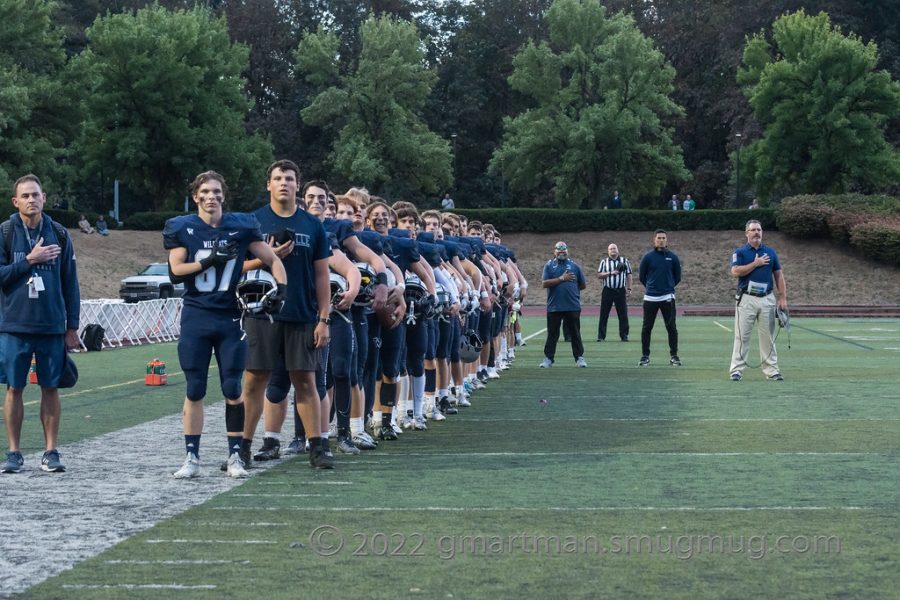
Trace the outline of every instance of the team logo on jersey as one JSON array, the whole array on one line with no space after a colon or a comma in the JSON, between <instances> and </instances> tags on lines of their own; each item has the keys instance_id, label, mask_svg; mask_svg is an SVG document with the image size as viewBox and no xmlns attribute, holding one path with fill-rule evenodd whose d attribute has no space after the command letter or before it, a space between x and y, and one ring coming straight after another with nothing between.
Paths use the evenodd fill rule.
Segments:
<instances>
[{"instance_id":1,"label":"team logo on jersey","mask_svg":"<svg viewBox=\"0 0 900 600\"><path fill-rule=\"evenodd\" d=\"M232 231L234 232L228 232L228 236L230 237L238 234L240 232L236 231Z\"/></svg>"},{"instance_id":2,"label":"team logo on jersey","mask_svg":"<svg viewBox=\"0 0 900 600\"><path fill-rule=\"evenodd\" d=\"M193 228L186 228L187 233L190 235L194 235L194 231Z\"/></svg>"}]
</instances>

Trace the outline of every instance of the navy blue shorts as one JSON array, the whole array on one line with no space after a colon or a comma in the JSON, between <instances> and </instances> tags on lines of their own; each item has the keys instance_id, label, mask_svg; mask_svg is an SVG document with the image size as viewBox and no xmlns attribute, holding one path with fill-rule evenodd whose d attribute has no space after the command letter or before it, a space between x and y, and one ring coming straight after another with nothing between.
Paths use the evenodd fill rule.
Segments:
<instances>
[{"instance_id":1,"label":"navy blue shorts","mask_svg":"<svg viewBox=\"0 0 900 600\"><path fill-rule=\"evenodd\" d=\"M26 388L33 354L36 361L36 371L38 375L38 384L45 388L57 388L64 367L66 355L64 334L34 334L0 333L0 383L4 383L17 390Z\"/></svg>"}]
</instances>

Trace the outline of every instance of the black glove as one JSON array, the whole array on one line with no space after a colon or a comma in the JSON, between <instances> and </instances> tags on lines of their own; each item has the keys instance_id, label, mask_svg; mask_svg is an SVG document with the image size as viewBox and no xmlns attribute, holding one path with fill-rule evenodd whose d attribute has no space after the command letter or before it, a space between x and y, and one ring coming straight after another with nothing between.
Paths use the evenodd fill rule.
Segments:
<instances>
[{"instance_id":1,"label":"black glove","mask_svg":"<svg viewBox=\"0 0 900 600\"><path fill-rule=\"evenodd\" d=\"M277 284L276 289L271 291L264 297L262 302L263 306L263 312L267 314L276 314L281 311L287 298L287 289L286 284Z\"/></svg>"},{"instance_id":2,"label":"black glove","mask_svg":"<svg viewBox=\"0 0 900 600\"><path fill-rule=\"evenodd\" d=\"M237 258L238 250L238 244L234 241L230 241L220 246L218 238L213 242L214 246L210 255L200 261L202 270L206 270L211 266L216 266L223 265L229 261Z\"/></svg>"}]
</instances>

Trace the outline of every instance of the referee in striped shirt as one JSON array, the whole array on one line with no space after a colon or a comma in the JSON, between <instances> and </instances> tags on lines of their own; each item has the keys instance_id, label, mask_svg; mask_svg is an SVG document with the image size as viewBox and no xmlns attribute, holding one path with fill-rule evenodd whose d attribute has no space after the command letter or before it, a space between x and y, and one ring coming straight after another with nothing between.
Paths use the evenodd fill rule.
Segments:
<instances>
[{"instance_id":1,"label":"referee in striped shirt","mask_svg":"<svg viewBox=\"0 0 900 600\"><path fill-rule=\"evenodd\" d=\"M598 268L598 278L605 284L602 290L598 336L597 341L601 343L606 337L607 324L612 306L615 305L619 321L619 335L622 341L628 341L629 330L628 311L626 296L631 292L633 279L631 266L627 259L619 255L618 246L613 243L608 246L608 257L602 260Z\"/></svg>"}]
</instances>

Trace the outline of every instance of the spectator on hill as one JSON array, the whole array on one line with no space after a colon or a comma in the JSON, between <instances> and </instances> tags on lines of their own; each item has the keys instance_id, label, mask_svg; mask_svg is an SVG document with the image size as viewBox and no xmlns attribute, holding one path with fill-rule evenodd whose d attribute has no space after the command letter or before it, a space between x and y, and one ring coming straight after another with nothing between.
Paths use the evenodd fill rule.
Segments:
<instances>
[{"instance_id":1,"label":"spectator on hill","mask_svg":"<svg viewBox=\"0 0 900 600\"><path fill-rule=\"evenodd\" d=\"M677 211L679 208L679 203L677 194L673 194L669 202L669 206L673 211Z\"/></svg>"},{"instance_id":2,"label":"spectator on hill","mask_svg":"<svg viewBox=\"0 0 900 600\"><path fill-rule=\"evenodd\" d=\"M748 208L748 209L752 210L760 208L759 204L758 203L758 199L754 198L751 204Z\"/></svg>"},{"instance_id":3,"label":"spectator on hill","mask_svg":"<svg viewBox=\"0 0 900 600\"><path fill-rule=\"evenodd\" d=\"M455 203L450 194L445 192L443 199L441 200L441 204L442 210L447 211L455 209Z\"/></svg>"},{"instance_id":4,"label":"spectator on hill","mask_svg":"<svg viewBox=\"0 0 900 600\"><path fill-rule=\"evenodd\" d=\"M614 193L613 197L610 202L608 208L613 209L622 209L622 200L618 191L616 190Z\"/></svg>"},{"instance_id":5,"label":"spectator on hill","mask_svg":"<svg viewBox=\"0 0 900 600\"><path fill-rule=\"evenodd\" d=\"M686 198L683 203L683 210L687 211L691 211L695 210L695 202L693 199L691 194L687 194Z\"/></svg>"},{"instance_id":6,"label":"spectator on hill","mask_svg":"<svg viewBox=\"0 0 900 600\"><path fill-rule=\"evenodd\" d=\"M81 214L78 223L79 229L84 233L89 234L93 234L95 231L93 227L92 227L84 214Z\"/></svg>"},{"instance_id":7,"label":"spectator on hill","mask_svg":"<svg viewBox=\"0 0 900 600\"><path fill-rule=\"evenodd\" d=\"M105 236L109 235L109 232L107 224L103 215L100 215L95 225L95 229L100 235Z\"/></svg>"}]
</instances>

